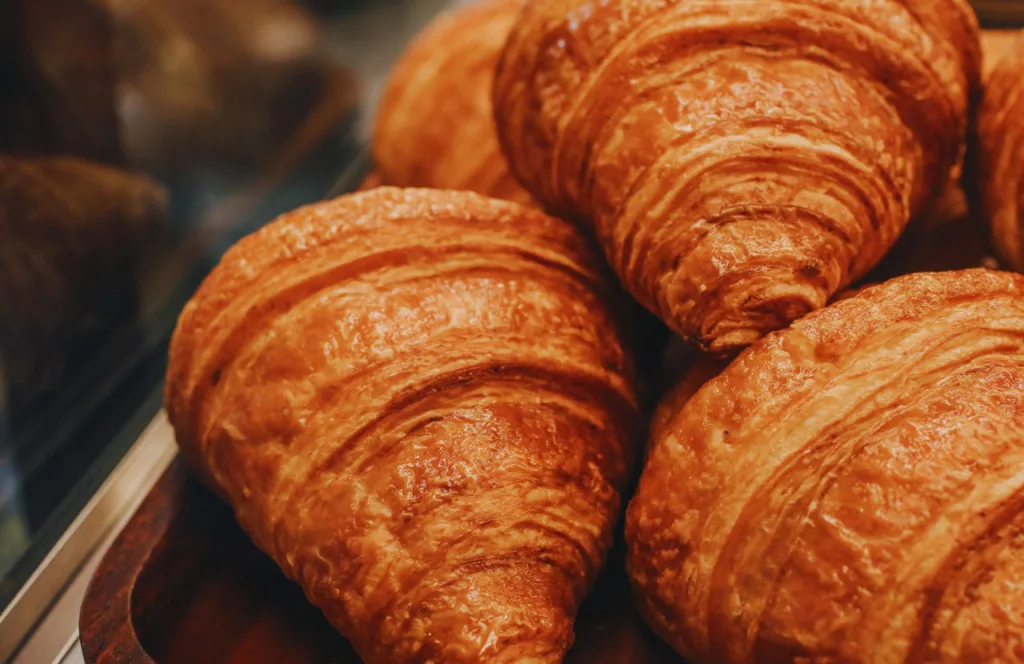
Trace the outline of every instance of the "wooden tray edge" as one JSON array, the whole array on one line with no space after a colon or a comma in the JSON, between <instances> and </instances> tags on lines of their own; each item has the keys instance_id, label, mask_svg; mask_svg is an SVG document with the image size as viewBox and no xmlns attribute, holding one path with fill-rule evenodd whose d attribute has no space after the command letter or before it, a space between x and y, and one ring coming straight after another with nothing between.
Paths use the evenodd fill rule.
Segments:
<instances>
[{"instance_id":1,"label":"wooden tray edge","mask_svg":"<svg viewBox=\"0 0 1024 664\"><path fill-rule=\"evenodd\" d=\"M79 630L82 649L86 662L94 664L150 663L154 661L143 648L136 633L132 605L132 598L138 574L148 557L164 538L184 500L187 472L180 457L175 457L103 557L90 582L79 614Z\"/></svg>"}]
</instances>

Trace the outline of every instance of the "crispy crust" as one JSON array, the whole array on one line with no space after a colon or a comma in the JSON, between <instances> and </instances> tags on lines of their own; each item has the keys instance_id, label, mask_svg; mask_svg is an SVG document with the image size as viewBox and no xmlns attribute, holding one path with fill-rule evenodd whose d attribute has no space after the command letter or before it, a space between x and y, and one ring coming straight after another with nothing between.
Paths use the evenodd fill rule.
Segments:
<instances>
[{"instance_id":1,"label":"crispy crust","mask_svg":"<svg viewBox=\"0 0 1024 664\"><path fill-rule=\"evenodd\" d=\"M296 210L232 247L184 310L172 341L165 401L185 458L231 503L242 526L370 662L559 662L572 640L572 621L608 550L638 426L631 364L619 339L600 267L573 226L526 207L462 192L381 188Z\"/></svg>"},{"instance_id":2,"label":"crispy crust","mask_svg":"<svg viewBox=\"0 0 1024 664\"><path fill-rule=\"evenodd\" d=\"M407 49L390 75L382 100L373 141L374 156L385 181L390 185L468 190L494 197L529 204L533 201L510 173L497 141L491 103L491 91L496 61L514 20L526 0L485 0L449 11L433 21Z\"/></svg>"},{"instance_id":3,"label":"crispy crust","mask_svg":"<svg viewBox=\"0 0 1024 664\"><path fill-rule=\"evenodd\" d=\"M972 270L908 275L862 291L759 341L709 383L670 420L655 445L627 517L628 562L641 609L658 632L692 662L857 661L900 662L1014 661L1024 625L1024 596L1014 590L1024 574L1021 534L1024 515L1024 277L1004 272Z\"/></svg>"},{"instance_id":4,"label":"crispy crust","mask_svg":"<svg viewBox=\"0 0 1024 664\"><path fill-rule=\"evenodd\" d=\"M514 174L539 201L559 215L591 220L615 271L632 294L682 336L718 353L739 348L826 303L833 294L862 276L883 257L912 217L923 211L961 157L970 100L979 87L980 61L977 24L965 0L729 0L720 2L543 0L529 4L519 17L497 68L495 106L499 137Z\"/></svg>"}]
</instances>

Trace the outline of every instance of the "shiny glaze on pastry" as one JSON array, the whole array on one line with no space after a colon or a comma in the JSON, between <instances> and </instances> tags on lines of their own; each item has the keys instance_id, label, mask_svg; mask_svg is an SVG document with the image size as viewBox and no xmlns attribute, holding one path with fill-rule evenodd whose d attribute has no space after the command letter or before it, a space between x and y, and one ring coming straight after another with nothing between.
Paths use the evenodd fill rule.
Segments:
<instances>
[{"instance_id":1,"label":"shiny glaze on pastry","mask_svg":"<svg viewBox=\"0 0 1024 664\"><path fill-rule=\"evenodd\" d=\"M654 628L692 663L820 661L927 662L1020 661L1024 639L1024 554L1024 276L980 269L957 272L912 274L859 292L759 341L704 387L668 423L653 448L627 518L630 570L640 608Z\"/></svg>"},{"instance_id":2,"label":"shiny glaze on pastry","mask_svg":"<svg viewBox=\"0 0 1024 664\"><path fill-rule=\"evenodd\" d=\"M602 267L572 225L520 205L468 193L384 187L296 210L232 247L183 312L171 345L166 404L184 457L233 507L244 530L297 582L368 663L437 662L559 662L572 641L572 621L608 550L636 443L637 411L630 360L623 349Z\"/></svg>"},{"instance_id":3,"label":"shiny glaze on pastry","mask_svg":"<svg viewBox=\"0 0 1024 664\"><path fill-rule=\"evenodd\" d=\"M682 336L718 353L738 348L826 303L830 296L862 276L881 259L913 216L924 210L961 156L970 99L978 87L980 60L976 20L966 0L536 0L521 13L497 68L494 102L499 136L513 172L533 195L556 214L591 220L615 271L631 293Z\"/></svg>"},{"instance_id":4,"label":"shiny glaze on pastry","mask_svg":"<svg viewBox=\"0 0 1024 664\"><path fill-rule=\"evenodd\" d=\"M976 185L984 215L991 227L995 247L1006 264L1019 271L1024 271L1024 31L1011 47L1006 47L1002 57L997 60L987 78L982 104L978 112L977 124Z\"/></svg>"},{"instance_id":5,"label":"shiny glaze on pastry","mask_svg":"<svg viewBox=\"0 0 1024 664\"><path fill-rule=\"evenodd\" d=\"M485 0L451 10L434 20L407 49L390 75L379 110L373 140L373 154L385 182L389 185L471 190L486 195L528 204L533 201L510 173L497 141L491 102L491 92L496 62L514 20L526 0Z\"/></svg>"}]
</instances>

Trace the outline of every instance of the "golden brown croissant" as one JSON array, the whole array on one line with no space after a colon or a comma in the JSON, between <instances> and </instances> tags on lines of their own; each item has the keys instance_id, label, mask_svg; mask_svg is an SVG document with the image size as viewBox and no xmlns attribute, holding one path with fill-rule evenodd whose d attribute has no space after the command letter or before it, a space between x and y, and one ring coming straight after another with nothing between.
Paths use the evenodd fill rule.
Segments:
<instances>
[{"instance_id":1,"label":"golden brown croissant","mask_svg":"<svg viewBox=\"0 0 1024 664\"><path fill-rule=\"evenodd\" d=\"M232 505L242 526L369 662L559 662L571 642L573 617L609 546L633 449L636 408L631 365L619 339L601 267L572 225L519 205L462 192L384 188L300 209L277 220L232 248L185 309L172 340L166 402L184 456Z\"/></svg>"},{"instance_id":2,"label":"golden brown croissant","mask_svg":"<svg viewBox=\"0 0 1024 664\"><path fill-rule=\"evenodd\" d=\"M976 186L984 215L991 227L995 247L1004 261L1016 270L1024 270L1024 32L1022 32L1012 48L1007 48L1001 59L997 61L988 77L976 124Z\"/></svg>"},{"instance_id":3,"label":"golden brown croissant","mask_svg":"<svg viewBox=\"0 0 1024 664\"><path fill-rule=\"evenodd\" d=\"M135 267L144 242L164 221L167 201L166 192L147 178L79 159L64 157L13 157L0 155L0 358L11 386L11 400L26 401L55 382L70 350L69 345L123 317L135 304Z\"/></svg>"},{"instance_id":4,"label":"golden brown croissant","mask_svg":"<svg viewBox=\"0 0 1024 664\"><path fill-rule=\"evenodd\" d=\"M1024 483L1024 276L981 270L907 275L869 289L807 316L752 346L677 412L655 444L627 518L630 569L641 610L656 630L693 663L810 661L941 662L1019 661L1024 637L1021 540Z\"/></svg>"},{"instance_id":5,"label":"golden brown croissant","mask_svg":"<svg viewBox=\"0 0 1024 664\"><path fill-rule=\"evenodd\" d=\"M389 78L377 118L373 141L374 158L385 182L390 185L469 190L495 197L530 204L532 200L510 173L497 141L491 103L491 92L496 62L514 20L526 0L485 0L455 9L439 17L422 32L402 56Z\"/></svg>"},{"instance_id":6,"label":"golden brown croissant","mask_svg":"<svg viewBox=\"0 0 1024 664\"><path fill-rule=\"evenodd\" d=\"M536 0L520 14L499 64L494 86L498 135L513 172L533 195L556 214L591 220L613 266L629 291L679 333L713 351L733 350L825 304L829 297L864 274L881 259L911 218L924 209L961 155L970 95L978 88L980 60L976 20L966 0L720 0L712 3L677 0Z\"/></svg>"},{"instance_id":7,"label":"golden brown croissant","mask_svg":"<svg viewBox=\"0 0 1024 664\"><path fill-rule=\"evenodd\" d=\"M272 153L281 147L325 90L327 74L317 49L318 31L313 17L289 0L149 0L140 3L117 0L90 0L105 8L117 23L119 79L125 145L134 162L167 178L193 177L203 168L246 172L256 165L264 169Z\"/></svg>"}]
</instances>

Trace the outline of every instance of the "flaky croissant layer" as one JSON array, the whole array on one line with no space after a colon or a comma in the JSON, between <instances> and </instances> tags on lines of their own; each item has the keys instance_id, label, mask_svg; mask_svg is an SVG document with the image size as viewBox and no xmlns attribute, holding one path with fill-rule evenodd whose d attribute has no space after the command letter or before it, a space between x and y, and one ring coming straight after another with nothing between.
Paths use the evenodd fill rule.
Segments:
<instances>
[{"instance_id":1,"label":"flaky croissant layer","mask_svg":"<svg viewBox=\"0 0 1024 664\"><path fill-rule=\"evenodd\" d=\"M964 0L535 0L522 11L499 63L494 96L499 137L514 174L541 203L563 216L591 220L612 266L631 293L683 336L717 352L736 349L826 303L830 296L866 273L888 250L911 218L923 210L961 156L969 99L978 86L980 59L976 19Z\"/></svg>"},{"instance_id":2,"label":"flaky croissant layer","mask_svg":"<svg viewBox=\"0 0 1024 664\"><path fill-rule=\"evenodd\" d=\"M232 247L183 312L171 345L166 402L184 457L233 507L242 526L369 662L558 662L572 642L572 621L607 552L633 447L637 416L631 363L623 349L602 268L572 225L520 206L467 193L381 188L296 210Z\"/></svg>"},{"instance_id":3,"label":"flaky croissant layer","mask_svg":"<svg viewBox=\"0 0 1024 664\"><path fill-rule=\"evenodd\" d=\"M641 610L657 631L694 663L813 661L874 662L1019 662L1024 655L1024 377L1024 276L980 270L909 275L863 290L760 340L708 383L672 416L663 418L626 522L630 572Z\"/></svg>"}]
</instances>

